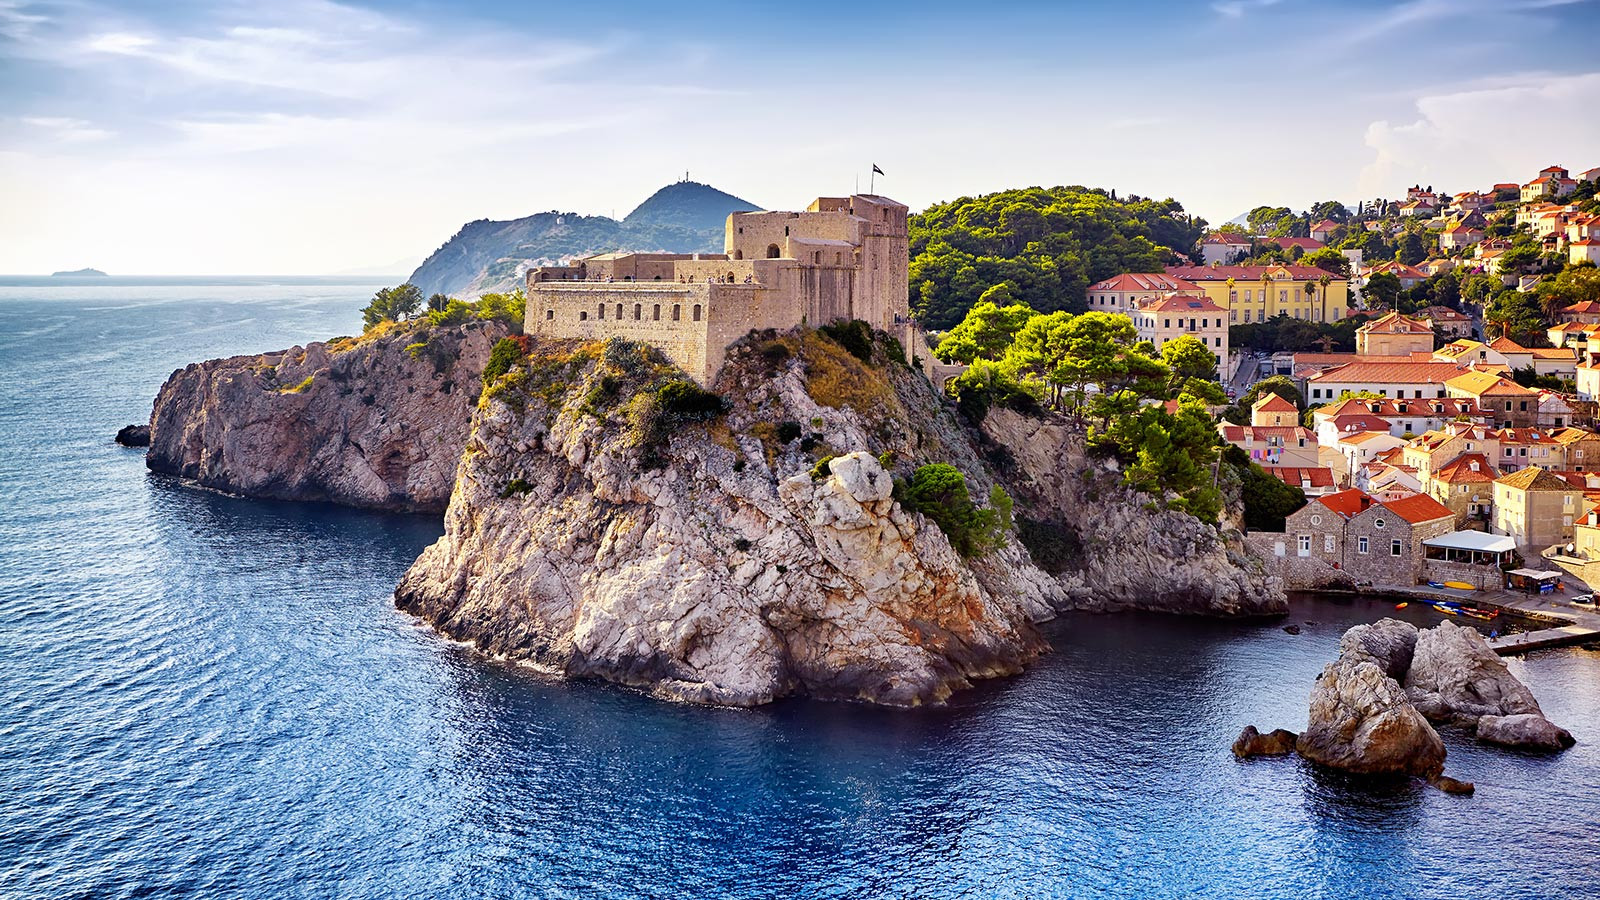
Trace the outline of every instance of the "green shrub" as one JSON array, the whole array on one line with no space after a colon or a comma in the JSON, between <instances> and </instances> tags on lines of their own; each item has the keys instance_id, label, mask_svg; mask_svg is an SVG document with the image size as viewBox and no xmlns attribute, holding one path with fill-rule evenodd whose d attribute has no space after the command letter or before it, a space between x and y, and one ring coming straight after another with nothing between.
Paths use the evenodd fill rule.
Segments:
<instances>
[{"instance_id":1,"label":"green shrub","mask_svg":"<svg viewBox=\"0 0 1600 900\"><path fill-rule=\"evenodd\" d=\"M505 499L515 495L526 494L532 490L532 485L521 477L510 480L502 490L499 495L501 499Z\"/></svg>"},{"instance_id":2,"label":"green shrub","mask_svg":"<svg viewBox=\"0 0 1600 900\"><path fill-rule=\"evenodd\" d=\"M522 360L524 351L521 343L513 338L507 337L499 340L492 349L490 357L484 368L482 375L483 383L488 387Z\"/></svg>"},{"instance_id":3,"label":"green shrub","mask_svg":"<svg viewBox=\"0 0 1600 900\"><path fill-rule=\"evenodd\" d=\"M825 479L830 475L829 464L835 457L830 455L819 459L810 472L810 476L814 482L819 482Z\"/></svg>"},{"instance_id":4,"label":"green shrub","mask_svg":"<svg viewBox=\"0 0 1600 900\"><path fill-rule=\"evenodd\" d=\"M707 421L717 418L726 411L726 402L717 394L707 391L688 380L675 380L668 382L657 389L655 393L661 414L668 421L676 424Z\"/></svg>"},{"instance_id":5,"label":"green shrub","mask_svg":"<svg viewBox=\"0 0 1600 900\"><path fill-rule=\"evenodd\" d=\"M430 309L427 313L427 318L430 324L437 326L450 326L460 324L470 320L475 317L475 306L457 299L449 299L442 309Z\"/></svg>"},{"instance_id":6,"label":"green shrub","mask_svg":"<svg viewBox=\"0 0 1600 900\"><path fill-rule=\"evenodd\" d=\"M877 457L880 466L886 470L892 469L895 459L895 453L891 450L886 450Z\"/></svg>"},{"instance_id":7,"label":"green shrub","mask_svg":"<svg viewBox=\"0 0 1600 900\"><path fill-rule=\"evenodd\" d=\"M306 377L303 381L294 386L282 389L280 393L291 393L295 394L302 393L310 389L314 381L314 375Z\"/></svg>"},{"instance_id":8,"label":"green shrub","mask_svg":"<svg viewBox=\"0 0 1600 900\"><path fill-rule=\"evenodd\" d=\"M990 494L991 508L978 508L971 500L963 473L948 464L936 463L918 467L909 482L896 481L896 497L903 505L932 519L945 534L954 549L964 557L971 558L1003 545L1005 529L1010 525L1012 499L997 484Z\"/></svg>"},{"instance_id":9,"label":"green shrub","mask_svg":"<svg viewBox=\"0 0 1600 900\"><path fill-rule=\"evenodd\" d=\"M851 320L846 322L837 322L821 326L818 330L850 353L862 362L870 364L872 360L873 339L870 325L861 320Z\"/></svg>"},{"instance_id":10,"label":"green shrub","mask_svg":"<svg viewBox=\"0 0 1600 900\"><path fill-rule=\"evenodd\" d=\"M406 346L405 350L413 360L420 360L421 356L426 350L428 346L427 342L423 341L410 344Z\"/></svg>"}]
</instances>

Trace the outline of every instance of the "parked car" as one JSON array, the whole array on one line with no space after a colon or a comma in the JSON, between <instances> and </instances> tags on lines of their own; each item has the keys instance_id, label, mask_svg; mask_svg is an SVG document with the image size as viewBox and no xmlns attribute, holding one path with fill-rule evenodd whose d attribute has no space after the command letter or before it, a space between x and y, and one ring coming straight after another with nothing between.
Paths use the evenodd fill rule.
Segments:
<instances>
[{"instance_id":1,"label":"parked car","mask_svg":"<svg viewBox=\"0 0 1600 900\"><path fill-rule=\"evenodd\" d=\"M1573 597L1569 602L1574 606L1587 609L1596 609L1596 603L1595 594L1589 593Z\"/></svg>"}]
</instances>

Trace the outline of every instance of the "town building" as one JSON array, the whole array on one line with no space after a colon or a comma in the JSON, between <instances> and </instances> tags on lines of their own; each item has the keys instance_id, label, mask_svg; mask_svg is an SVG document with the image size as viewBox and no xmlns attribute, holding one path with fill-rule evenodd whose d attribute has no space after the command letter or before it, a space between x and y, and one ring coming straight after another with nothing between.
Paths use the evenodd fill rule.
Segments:
<instances>
[{"instance_id":1,"label":"town building","mask_svg":"<svg viewBox=\"0 0 1600 900\"><path fill-rule=\"evenodd\" d=\"M727 346L755 329L788 329L799 325L858 319L897 335L908 348L916 346L908 305L907 207L884 196L860 195L817 199L805 211L732 213L726 221L724 254L602 254L569 266L537 267L527 273L526 333L544 336L596 340L619 336L655 346L697 381L710 384L720 370Z\"/></svg>"},{"instance_id":2,"label":"town building","mask_svg":"<svg viewBox=\"0 0 1600 900\"><path fill-rule=\"evenodd\" d=\"M1423 482L1425 492L1449 508L1456 518L1457 528L1467 524L1469 520L1487 522L1492 510L1493 496L1492 486L1497 474L1483 453L1465 453L1431 473Z\"/></svg>"},{"instance_id":3,"label":"town building","mask_svg":"<svg viewBox=\"0 0 1600 900\"><path fill-rule=\"evenodd\" d=\"M1223 421L1216 426L1223 440L1244 451L1251 460L1263 466L1284 466L1304 468L1318 468L1323 466L1319 458L1319 447L1314 434L1310 430L1300 426L1239 426Z\"/></svg>"},{"instance_id":4,"label":"town building","mask_svg":"<svg viewBox=\"0 0 1600 900\"><path fill-rule=\"evenodd\" d=\"M1476 453L1491 461L1498 458L1500 449L1496 430L1480 425L1463 422L1452 422L1438 429L1419 435L1403 448L1402 459L1404 464L1415 469L1424 483L1446 465L1465 455Z\"/></svg>"},{"instance_id":5,"label":"town building","mask_svg":"<svg viewBox=\"0 0 1600 900\"><path fill-rule=\"evenodd\" d=\"M1264 466L1262 470L1292 486L1299 487L1308 499L1335 492L1337 488L1332 470L1325 467Z\"/></svg>"},{"instance_id":6,"label":"town building","mask_svg":"<svg viewBox=\"0 0 1600 900\"><path fill-rule=\"evenodd\" d=\"M1228 357L1228 328L1225 318L1225 311L1206 297L1188 294L1170 294L1147 300L1135 300L1128 314L1134 324L1139 339L1150 342L1158 351L1168 342L1186 335L1196 338L1217 357L1219 373Z\"/></svg>"},{"instance_id":7,"label":"town building","mask_svg":"<svg viewBox=\"0 0 1600 900\"><path fill-rule=\"evenodd\" d=\"M1382 502L1355 488L1318 497L1286 519L1285 535L1294 555L1316 559L1344 570L1359 581L1402 586L1415 585L1421 577L1426 553L1423 542L1452 532L1455 517L1448 508L1424 493Z\"/></svg>"},{"instance_id":8,"label":"town building","mask_svg":"<svg viewBox=\"0 0 1600 900\"><path fill-rule=\"evenodd\" d=\"M1425 361L1421 362L1355 362L1320 372L1307 379L1308 400L1313 404L1340 398L1346 393L1371 392L1382 397L1416 399L1446 397L1445 383L1463 373L1462 368L1450 362Z\"/></svg>"},{"instance_id":9,"label":"town building","mask_svg":"<svg viewBox=\"0 0 1600 900\"><path fill-rule=\"evenodd\" d=\"M1216 265L1228 265L1250 254L1252 245L1250 238L1240 234L1229 232L1214 232L1205 236L1201 243L1201 253L1203 264L1207 266Z\"/></svg>"},{"instance_id":10,"label":"town building","mask_svg":"<svg viewBox=\"0 0 1600 900\"><path fill-rule=\"evenodd\" d=\"M1137 304L1155 300L1170 294L1198 295L1202 293L1199 287L1189 282L1160 273L1126 273L1092 284L1087 291L1087 305L1090 311L1103 312L1114 312L1130 315Z\"/></svg>"},{"instance_id":11,"label":"town building","mask_svg":"<svg viewBox=\"0 0 1600 900\"><path fill-rule=\"evenodd\" d=\"M1538 552L1550 546L1570 542L1574 535L1574 524L1582 513L1582 490L1553 474L1537 467L1530 467L1497 479L1493 486L1493 507L1491 531L1514 539L1518 547Z\"/></svg>"},{"instance_id":12,"label":"town building","mask_svg":"<svg viewBox=\"0 0 1600 900\"><path fill-rule=\"evenodd\" d=\"M1356 331L1356 352L1358 356L1405 356L1415 352L1428 352L1433 350L1435 337L1431 323L1394 312L1389 312L1360 326Z\"/></svg>"},{"instance_id":13,"label":"town building","mask_svg":"<svg viewBox=\"0 0 1600 900\"><path fill-rule=\"evenodd\" d=\"M1300 413L1296 405L1278 394L1269 392L1259 397L1251 406L1251 426L1298 426L1301 422Z\"/></svg>"},{"instance_id":14,"label":"town building","mask_svg":"<svg viewBox=\"0 0 1600 900\"><path fill-rule=\"evenodd\" d=\"M1195 284L1216 304L1227 311L1229 324L1259 323L1279 315L1315 322L1337 322L1349 315L1349 286L1346 280L1317 267L1300 265L1248 266L1168 266L1165 274Z\"/></svg>"},{"instance_id":15,"label":"town building","mask_svg":"<svg viewBox=\"0 0 1600 900\"><path fill-rule=\"evenodd\" d=\"M1344 226L1330 219L1325 219L1309 227L1309 236L1313 239L1324 244L1329 242L1337 230Z\"/></svg>"},{"instance_id":16,"label":"town building","mask_svg":"<svg viewBox=\"0 0 1600 900\"><path fill-rule=\"evenodd\" d=\"M1434 398L1421 400L1353 398L1332 401L1312 411L1312 427L1321 443L1331 445L1343 434L1364 431L1385 431L1397 437L1418 435L1444 427L1448 423L1465 420L1470 423L1487 424L1493 421L1472 399Z\"/></svg>"},{"instance_id":17,"label":"town building","mask_svg":"<svg viewBox=\"0 0 1600 900\"><path fill-rule=\"evenodd\" d=\"M1483 229L1461 223L1454 223L1445 228L1440 235L1440 248L1447 251L1459 250L1481 241L1486 234Z\"/></svg>"},{"instance_id":18,"label":"town building","mask_svg":"<svg viewBox=\"0 0 1600 900\"><path fill-rule=\"evenodd\" d=\"M1539 415L1539 393L1489 371L1466 371L1448 380L1444 385L1447 397L1475 400L1480 408L1491 411L1500 425L1506 428L1537 427Z\"/></svg>"}]
</instances>

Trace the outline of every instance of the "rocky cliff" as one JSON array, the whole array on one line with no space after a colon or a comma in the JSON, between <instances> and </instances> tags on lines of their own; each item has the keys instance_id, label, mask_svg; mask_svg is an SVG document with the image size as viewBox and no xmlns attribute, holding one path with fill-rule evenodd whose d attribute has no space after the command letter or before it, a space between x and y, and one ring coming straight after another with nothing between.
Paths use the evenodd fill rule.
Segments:
<instances>
[{"instance_id":1,"label":"rocky cliff","mask_svg":"<svg viewBox=\"0 0 1600 900\"><path fill-rule=\"evenodd\" d=\"M1024 530L1039 562L1060 577L1068 606L1096 610L1140 609L1193 614L1238 616L1283 614L1288 604L1280 580L1246 544L1238 531L1225 525L1220 531L1182 513L1158 509L1154 499L1123 486L1112 462L1089 459L1080 432L1062 420L1026 416L1006 409L994 409L983 419L983 434L1007 484L1016 492L1020 508L1029 519Z\"/></svg>"},{"instance_id":2,"label":"rocky cliff","mask_svg":"<svg viewBox=\"0 0 1600 900\"><path fill-rule=\"evenodd\" d=\"M638 685L671 699L749 705L796 693L904 705L936 701L979 678L1016 672L1044 646L1030 623L1067 608L1140 608L1216 614L1259 614L1283 610L1283 594L1231 543L1187 515L1150 512L1148 498L1124 490L1112 472L1078 477L1088 466L1072 429L1002 413L991 420L987 449L963 428L921 376L893 361L881 345L859 359L817 332L754 336L733 349L715 387L727 405L711 407L655 351L619 340L600 344L545 343L485 395L465 450L441 541L426 550L395 591L398 605L490 654L531 662L556 672ZM1075 533L1055 576L1039 568L1024 541L1010 528L977 552L907 503L893 487L930 463L949 464L965 475L966 494L1008 507L1004 486L1017 494L1016 513ZM1078 483L1104 492L1089 498Z\"/></svg>"},{"instance_id":3,"label":"rocky cliff","mask_svg":"<svg viewBox=\"0 0 1600 900\"><path fill-rule=\"evenodd\" d=\"M597 677L647 688L663 698L748 706L795 693L909 706L942 699L975 679L1013 673L1045 647L1030 620L1049 615L1060 591L1013 540L974 563L960 557L940 528L892 497L892 475L930 458L961 465L976 496L986 496L989 481L932 392L910 370L879 357L868 366L814 333L766 339L735 350L717 386L729 403L722 413L651 349L614 339L604 345L546 344L486 396L463 456L443 538L425 552L396 589L397 604L488 653L528 661L565 675Z\"/></svg>"},{"instance_id":4,"label":"rocky cliff","mask_svg":"<svg viewBox=\"0 0 1600 900\"><path fill-rule=\"evenodd\" d=\"M147 464L151 470L188 477L205 486L253 497L334 502L358 507L412 511L442 511L447 503L481 384L480 374L493 345L508 329L499 322L476 321L451 327L394 328L380 337L314 343L275 353L210 360L175 371L157 394L151 418Z\"/></svg>"}]
</instances>

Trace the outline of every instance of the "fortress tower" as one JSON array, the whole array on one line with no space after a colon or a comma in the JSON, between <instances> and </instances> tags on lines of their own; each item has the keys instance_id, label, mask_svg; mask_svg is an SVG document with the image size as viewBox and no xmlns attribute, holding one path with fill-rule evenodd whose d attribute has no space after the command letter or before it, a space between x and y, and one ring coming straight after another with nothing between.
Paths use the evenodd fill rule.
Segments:
<instances>
[{"instance_id":1,"label":"fortress tower","mask_svg":"<svg viewBox=\"0 0 1600 900\"><path fill-rule=\"evenodd\" d=\"M855 195L845 198L818 198L805 211L733 213L727 218L724 254L613 253L588 257L571 266L534 268L527 273L526 333L563 338L602 339L615 335L656 346L699 382L711 383L720 369L727 346L754 330L858 319L903 338L913 329L908 310L908 206L878 195Z\"/></svg>"}]
</instances>

